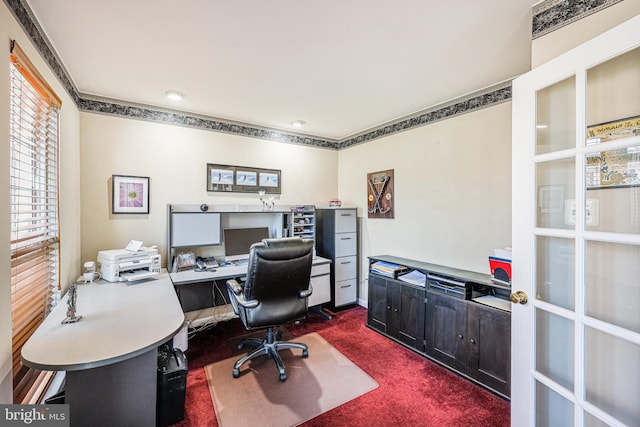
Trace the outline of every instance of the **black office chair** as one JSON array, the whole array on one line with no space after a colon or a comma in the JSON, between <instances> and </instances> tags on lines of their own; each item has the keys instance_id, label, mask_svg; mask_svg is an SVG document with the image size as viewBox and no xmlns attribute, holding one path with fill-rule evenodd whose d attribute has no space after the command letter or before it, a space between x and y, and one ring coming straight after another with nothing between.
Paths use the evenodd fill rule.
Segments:
<instances>
[{"instance_id":1,"label":"black office chair","mask_svg":"<svg viewBox=\"0 0 640 427\"><path fill-rule=\"evenodd\" d=\"M277 239L265 239L260 243L251 245L246 280L244 284L234 280L227 281L227 288L234 311L240 318L247 330L266 329L266 336L264 340L253 338L244 338L238 345L239 351L246 345L257 347L234 363L233 378L239 377L241 365L247 361L262 355L270 355L278 367L280 381L285 381L287 377L284 364L278 352L282 349L301 349L303 358L308 357L308 346L302 343L279 341L281 334L273 331L275 327L305 318L307 314L307 299L312 292L310 281L313 241L297 237Z\"/></svg>"}]
</instances>

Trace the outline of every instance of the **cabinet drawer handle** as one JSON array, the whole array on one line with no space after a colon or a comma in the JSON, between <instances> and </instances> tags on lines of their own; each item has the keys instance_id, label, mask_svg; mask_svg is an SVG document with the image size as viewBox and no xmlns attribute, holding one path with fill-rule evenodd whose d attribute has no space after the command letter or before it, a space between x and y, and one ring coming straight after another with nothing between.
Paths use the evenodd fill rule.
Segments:
<instances>
[{"instance_id":1,"label":"cabinet drawer handle","mask_svg":"<svg viewBox=\"0 0 640 427\"><path fill-rule=\"evenodd\" d=\"M463 335L461 334L459 334L458 337L459 339L463 339Z\"/></svg>"},{"instance_id":2,"label":"cabinet drawer handle","mask_svg":"<svg viewBox=\"0 0 640 427\"><path fill-rule=\"evenodd\" d=\"M349 264L353 261L344 261L340 263L344 265L345 264Z\"/></svg>"},{"instance_id":3,"label":"cabinet drawer handle","mask_svg":"<svg viewBox=\"0 0 640 427\"><path fill-rule=\"evenodd\" d=\"M339 287L343 288L347 288L351 286L351 284L347 285L343 285Z\"/></svg>"},{"instance_id":4,"label":"cabinet drawer handle","mask_svg":"<svg viewBox=\"0 0 640 427\"><path fill-rule=\"evenodd\" d=\"M472 339L469 341L473 344L474 344L477 342L473 339Z\"/></svg>"},{"instance_id":5,"label":"cabinet drawer handle","mask_svg":"<svg viewBox=\"0 0 640 427\"><path fill-rule=\"evenodd\" d=\"M341 216L350 216L353 214L347 213L342 213Z\"/></svg>"},{"instance_id":6,"label":"cabinet drawer handle","mask_svg":"<svg viewBox=\"0 0 640 427\"><path fill-rule=\"evenodd\" d=\"M341 240L350 240L353 238L349 237L342 237Z\"/></svg>"}]
</instances>

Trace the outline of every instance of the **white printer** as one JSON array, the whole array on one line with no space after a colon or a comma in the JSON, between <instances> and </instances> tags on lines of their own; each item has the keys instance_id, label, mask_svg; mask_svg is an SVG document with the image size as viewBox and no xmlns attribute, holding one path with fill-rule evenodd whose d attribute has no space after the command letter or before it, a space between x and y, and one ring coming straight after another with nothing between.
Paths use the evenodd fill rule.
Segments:
<instances>
[{"instance_id":1,"label":"white printer","mask_svg":"<svg viewBox=\"0 0 640 427\"><path fill-rule=\"evenodd\" d=\"M125 249L118 249L99 251L97 260L100 265L101 277L106 280L112 282L134 281L143 279L152 278L159 276L161 268L161 257L156 248L140 247L137 251L133 251Z\"/></svg>"}]
</instances>

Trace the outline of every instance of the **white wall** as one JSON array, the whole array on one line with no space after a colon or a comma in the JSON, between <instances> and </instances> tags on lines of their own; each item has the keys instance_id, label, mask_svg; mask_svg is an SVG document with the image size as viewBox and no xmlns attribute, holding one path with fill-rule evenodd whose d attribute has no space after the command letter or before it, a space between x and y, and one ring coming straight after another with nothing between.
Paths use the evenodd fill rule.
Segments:
<instances>
[{"instance_id":1,"label":"white wall","mask_svg":"<svg viewBox=\"0 0 640 427\"><path fill-rule=\"evenodd\" d=\"M511 245L511 102L502 104L353 147L339 152L339 196L345 206L357 206L360 222L360 280L359 299L367 300L368 256L387 254L489 274L488 256L493 254L493 249ZM367 214L367 173L379 171L394 168L395 219L368 219Z\"/></svg>"},{"instance_id":2,"label":"white wall","mask_svg":"<svg viewBox=\"0 0 640 427\"><path fill-rule=\"evenodd\" d=\"M81 113L82 260L96 260L98 250L121 248L131 239L141 240L147 245L157 244L163 258L166 254L166 226L167 204L185 204L232 205L239 204L260 205L257 194L215 193L206 191L206 163L212 163L274 169L282 170L282 194L276 196L276 205L309 204L323 206L338 193L337 151L276 142L214 132L89 113ZM112 174L150 177L150 215L133 215L111 214L110 182Z\"/></svg>"},{"instance_id":3,"label":"white wall","mask_svg":"<svg viewBox=\"0 0 640 427\"><path fill-rule=\"evenodd\" d=\"M9 162L8 123L9 77L9 40L16 39L34 65L61 98L63 103L60 122L60 222L61 244L60 254L61 264L61 283L66 286L80 270L79 262L80 246L79 169L79 114L75 105L38 54L5 5L0 3L0 39L5 47L2 54L4 66L0 68L0 138L1 145L0 163L7 166ZM9 210L7 205L9 184L7 167L1 167L3 172L0 176L0 200L4 201L0 206L0 378L0 403L11 403L13 398L12 385L11 329L10 260Z\"/></svg>"}]
</instances>

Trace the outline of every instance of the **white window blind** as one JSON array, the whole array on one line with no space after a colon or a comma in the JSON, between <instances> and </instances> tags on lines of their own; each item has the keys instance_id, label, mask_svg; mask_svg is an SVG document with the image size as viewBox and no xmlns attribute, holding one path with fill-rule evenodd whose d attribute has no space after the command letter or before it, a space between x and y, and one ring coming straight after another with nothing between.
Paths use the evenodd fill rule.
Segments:
<instances>
[{"instance_id":1,"label":"white window blind","mask_svg":"<svg viewBox=\"0 0 640 427\"><path fill-rule=\"evenodd\" d=\"M58 148L58 121L60 101L16 43L11 42L10 99L10 163L9 168L10 178L11 282L12 315L14 403L37 403L53 373L34 370L22 365L20 357L21 348L47 315L53 289L59 288L58 260L59 240L58 217L58 169L59 165Z\"/></svg>"}]
</instances>

